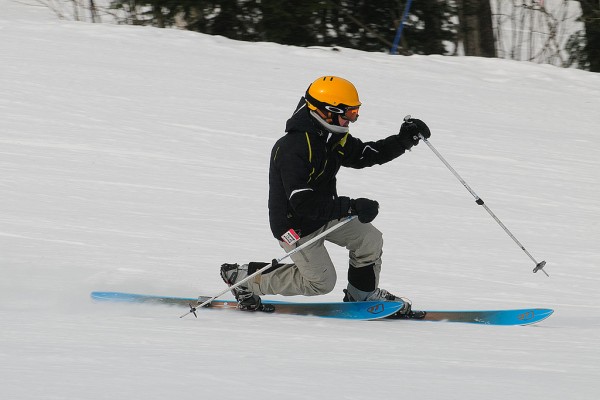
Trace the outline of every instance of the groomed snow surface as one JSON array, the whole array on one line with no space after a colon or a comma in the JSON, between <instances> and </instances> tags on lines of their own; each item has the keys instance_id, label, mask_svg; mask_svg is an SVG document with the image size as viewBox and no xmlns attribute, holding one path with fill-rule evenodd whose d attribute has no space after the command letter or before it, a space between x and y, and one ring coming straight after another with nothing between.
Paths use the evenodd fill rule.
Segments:
<instances>
[{"instance_id":1,"label":"groomed snow surface","mask_svg":"<svg viewBox=\"0 0 600 400\"><path fill-rule=\"evenodd\" d=\"M506 60L433 56L393 56L342 49L299 48L266 43L248 43L183 31L60 21L45 8L0 0L0 399L269 399L487 399L596 399L600 390L600 224L600 156L600 74ZM382 207L374 223L385 235L382 287L412 299L417 309L486 309L540 307L556 309L554 316L535 326L504 327L400 321L364 322L202 310L198 318L177 318L184 310L160 306L92 303L88 294L94 289L180 296L213 295L225 288L217 272L221 263L267 260L283 255L269 230L266 204L269 152L308 84L325 73L346 77L357 85L364 107L350 132L366 141L396 133L406 113L425 120L433 132L431 142L538 260L546 260L549 276L531 273L534 265L423 143L390 164L363 170L342 170L339 175L339 194L377 199ZM330 246L340 276L335 290L318 301L340 301L346 282L346 250Z\"/></svg>"}]
</instances>

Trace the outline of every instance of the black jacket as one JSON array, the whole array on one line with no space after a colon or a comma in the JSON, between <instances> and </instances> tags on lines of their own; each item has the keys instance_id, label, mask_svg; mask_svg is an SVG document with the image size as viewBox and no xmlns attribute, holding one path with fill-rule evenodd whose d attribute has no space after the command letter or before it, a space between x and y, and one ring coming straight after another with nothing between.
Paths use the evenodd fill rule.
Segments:
<instances>
[{"instance_id":1,"label":"black jacket","mask_svg":"<svg viewBox=\"0 0 600 400\"><path fill-rule=\"evenodd\" d=\"M405 152L396 135L374 142L364 142L348 134L335 134L328 131L311 116L303 97L293 115L286 123L286 134L276 142L271 152L269 176L269 215L272 234L278 239L292 227L301 237L312 233L330 221L348 216L349 198L337 196L336 176L341 166L355 168L362 168L385 163L392 160Z\"/></svg>"}]
</instances>

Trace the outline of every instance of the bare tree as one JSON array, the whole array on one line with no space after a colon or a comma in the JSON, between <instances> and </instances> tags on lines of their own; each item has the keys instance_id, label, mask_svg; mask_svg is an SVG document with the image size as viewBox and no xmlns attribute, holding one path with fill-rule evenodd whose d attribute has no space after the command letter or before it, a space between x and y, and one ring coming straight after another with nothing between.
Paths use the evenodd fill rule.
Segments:
<instances>
[{"instance_id":1,"label":"bare tree","mask_svg":"<svg viewBox=\"0 0 600 400\"><path fill-rule=\"evenodd\" d=\"M567 51L567 45L572 35L579 30L577 20L580 15L580 10L572 2L564 0L547 1L541 0L514 0L510 1L492 0L493 10L492 16L495 29L498 57L505 58L551 64L564 67L569 65L569 51Z\"/></svg>"},{"instance_id":2,"label":"bare tree","mask_svg":"<svg viewBox=\"0 0 600 400\"><path fill-rule=\"evenodd\" d=\"M56 14L59 19L68 19L77 21L102 22L100 16L99 9L96 4L96 0L29 0L32 4L41 5L46 7Z\"/></svg>"}]
</instances>

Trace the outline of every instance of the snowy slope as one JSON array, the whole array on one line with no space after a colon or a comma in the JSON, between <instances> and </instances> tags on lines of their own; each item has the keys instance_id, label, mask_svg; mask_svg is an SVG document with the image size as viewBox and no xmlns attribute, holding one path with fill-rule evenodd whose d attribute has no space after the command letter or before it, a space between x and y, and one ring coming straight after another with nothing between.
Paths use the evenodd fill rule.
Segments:
<instances>
[{"instance_id":1,"label":"snowy slope","mask_svg":"<svg viewBox=\"0 0 600 400\"><path fill-rule=\"evenodd\" d=\"M411 399L595 399L600 388L599 223L600 74L491 59L384 55L350 50L305 49L265 43L246 43L181 31L57 21L47 10L0 0L0 321L0 399L306 399L406 398ZM217 270L221 263L271 259L282 254L267 225L267 155L308 83L323 74L342 75L356 83L363 103L360 120L352 126L352 134L370 141L395 133L406 113L423 119L432 127L431 141L538 260L546 259L551 277L531 273L533 265L424 144L384 167L339 173L339 193L377 199L382 207L375 222L386 238L381 286L412 299L417 307L425 309L547 307L557 310L550 319L531 327L499 327L388 321L369 323L205 311L197 318L178 319L181 309L91 303L91 290L113 290L182 296L210 295L224 289ZM345 284L345 252L330 246L341 276L335 291L319 300L339 301Z\"/></svg>"}]
</instances>

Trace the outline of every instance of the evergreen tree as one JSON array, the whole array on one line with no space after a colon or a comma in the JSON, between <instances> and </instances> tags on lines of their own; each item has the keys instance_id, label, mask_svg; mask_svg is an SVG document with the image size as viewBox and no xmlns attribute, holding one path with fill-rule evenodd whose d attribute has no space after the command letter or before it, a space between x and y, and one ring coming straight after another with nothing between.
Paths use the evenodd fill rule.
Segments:
<instances>
[{"instance_id":1,"label":"evergreen tree","mask_svg":"<svg viewBox=\"0 0 600 400\"><path fill-rule=\"evenodd\" d=\"M593 72L600 72L600 5L598 1L586 0L581 0L580 2L582 10L582 18L585 28L585 44L583 49L589 70Z\"/></svg>"},{"instance_id":2,"label":"evergreen tree","mask_svg":"<svg viewBox=\"0 0 600 400\"><path fill-rule=\"evenodd\" d=\"M129 13L126 22L164 27L173 26L177 23L186 29L214 35L220 35L237 40L266 41L299 46L338 46L370 51L389 51L406 2L402 0L241 0L112 0L112 7ZM446 54L445 42L455 40L456 33L453 24L449 22L452 0L421 0L413 2L411 18L406 22L404 48L411 53L426 54Z\"/></svg>"}]
</instances>

